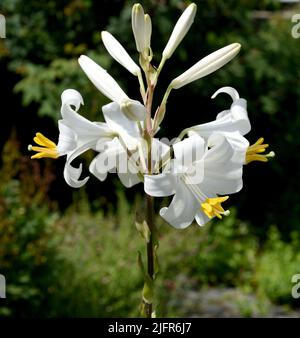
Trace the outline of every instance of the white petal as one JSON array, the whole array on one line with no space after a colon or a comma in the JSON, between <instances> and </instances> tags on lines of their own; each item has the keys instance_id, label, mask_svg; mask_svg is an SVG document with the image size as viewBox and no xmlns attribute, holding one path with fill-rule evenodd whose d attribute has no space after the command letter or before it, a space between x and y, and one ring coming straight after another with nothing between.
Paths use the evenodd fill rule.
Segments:
<instances>
[{"instance_id":1,"label":"white petal","mask_svg":"<svg viewBox=\"0 0 300 338\"><path fill-rule=\"evenodd\" d=\"M218 114L216 120L211 122L198 125L189 129L196 132L200 135L204 137L209 137L212 133L216 131L229 132L233 132L237 131L244 135L248 133L251 129L250 121L249 120L247 110L247 104L246 100L242 99L236 99L232 104L230 110L226 110ZM233 91L230 95L236 95Z\"/></svg>"},{"instance_id":2,"label":"white petal","mask_svg":"<svg viewBox=\"0 0 300 338\"><path fill-rule=\"evenodd\" d=\"M121 112L120 107L117 103L113 102L102 107L103 114L106 122L109 128L113 131L119 135L126 144L130 150L135 149L139 140L140 135L139 134L139 130L136 122L129 119Z\"/></svg>"},{"instance_id":3,"label":"white petal","mask_svg":"<svg viewBox=\"0 0 300 338\"><path fill-rule=\"evenodd\" d=\"M59 132L59 139L57 147L57 150L60 156L64 155L72 151L76 148L77 142L77 136L73 130L64 124L63 120L59 120L58 122Z\"/></svg>"},{"instance_id":4,"label":"white petal","mask_svg":"<svg viewBox=\"0 0 300 338\"><path fill-rule=\"evenodd\" d=\"M183 39L189 30L194 20L197 8L196 4L192 3L185 10L178 20L174 28L167 44L162 54L163 58L167 59L171 57L175 50Z\"/></svg>"},{"instance_id":5,"label":"white petal","mask_svg":"<svg viewBox=\"0 0 300 338\"><path fill-rule=\"evenodd\" d=\"M80 155L86 151L90 149L95 145L95 141L91 141L80 146L73 151L73 152L68 154L67 159L64 170L64 177L67 183L72 187L77 188L81 187L88 181L89 177L84 178L83 180L79 180L79 178L82 172L82 164L77 168L73 167L71 164L72 161Z\"/></svg>"},{"instance_id":6,"label":"white petal","mask_svg":"<svg viewBox=\"0 0 300 338\"><path fill-rule=\"evenodd\" d=\"M189 69L179 76L173 80L170 84L171 88L178 89L185 85L209 74L217 70L233 59L237 55L239 51L241 46L237 43L233 43L216 51L205 57Z\"/></svg>"},{"instance_id":7,"label":"white petal","mask_svg":"<svg viewBox=\"0 0 300 338\"><path fill-rule=\"evenodd\" d=\"M80 93L77 91L73 89L66 89L68 90L64 90L61 96L62 105L66 105L70 106L71 105L75 106L75 111L77 112L82 104L83 106L84 104L84 102L82 97ZM66 118L68 113L67 111L65 116L62 115L63 118Z\"/></svg>"},{"instance_id":8,"label":"white petal","mask_svg":"<svg viewBox=\"0 0 300 338\"><path fill-rule=\"evenodd\" d=\"M124 152L117 137L112 140L107 142L97 143L96 150L100 152L93 160L90 165L89 169L91 173L97 177L100 181L104 181L107 177L107 173L110 172L117 167L117 163L119 154Z\"/></svg>"},{"instance_id":9,"label":"white petal","mask_svg":"<svg viewBox=\"0 0 300 338\"><path fill-rule=\"evenodd\" d=\"M195 134L173 145L174 152L176 159L177 163L181 162L181 166L184 167L188 167L194 162L199 160L203 157L204 151L204 142L203 138L196 134Z\"/></svg>"},{"instance_id":10,"label":"white petal","mask_svg":"<svg viewBox=\"0 0 300 338\"><path fill-rule=\"evenodd\" d=\"M226 138L229 143L230 143L234 150L234 154L231 160L238 163L243 164L245 163L246 153L250 144L248 140L244 137L237 131L235 132L224 132L222 133Z\"/></svg>"},{"instance_id":11,"label":"white petal","mask_svg":"<svg viewBox=\"0 0 300 338\"><path fill-rule=\"evenodd\" d=\"M208 140L208 146L212 147L205 153L204 168L204 177L203 182L200 183L199 188L203 193L209 196L212 194L229 194L237 192L242 188L243 181L242 183L243 164L234 161L234 149L224 135L217 133L213 133Z\"/></svg>"},{"instance_id":12,"label":"white petal","mask_svg":"<svg viewBox=\"0 0 300 338\"><path fill-rule=\"evenodd\" d=\"M106 31L102 31L101 36L102 34L102 40L107 50L113 58L130 72L134 75L137 76L141 73L140 67L135 63L129 55L124 48L110 33Z\"/></svg>"},{"instance_id":13,"label":"white petal","mask_svg":"<svg viewBox=\"0 0 300 338\"><path fill-rule=\"evenodd\" d=\"M92 138L107 137L111 137L111 131L106 124L102 123L95 123L88 120L82 116L77 113L78 110L83 102L82 96L77 91L72 89L68 89L63 92L61 96L62 105L61 106L61 114L63 118L63 124L67 126L75 132L80 140L84 141L88 141ZM72 108L75 107L75 110Z\"/></svg>"},{"instance_id":14,"label":"white petal","mask_svg":"<svg viewBox=\"0 0 300 338\"><path fill-rule=\"evenodd\" d=\"M239 94L234 88L230 87L223 87L213 94L212 98L215 98L218 94L222 93L226 93L231 96L233 102L229 111L223 111L217 115L217 120L223 123L227 121L232 123L227 126L225 131L239 131L243 135L247 134L251 129L250 121L249 120L247 110L247 102L245 99L239 98Z\"/></svg>"},{"instance_id":15,"label":"white petal","mask_svg":"<svg viewBox=\"0 0 300 338\"><path fill-rule=\"evenodd\" d=\"M151 196L157 197L161 197L170 196L174 194L175 194L175 180L174 176L169 173L161 173L163 174L153 175L145 175L144 178L144 189L147 194Z\"/></svg>"},{"instance_id":16,"label":"white petal","mask_svg":"<svg viewBox=\"0 0 300 338\"><path fill-rule=\"evenodd\" d=\"M117 172L120 179L124 186L128 188L142 181L140 179L128 161L127 155L125 151L116 137L115 139L105 144L105 150L100 153L91 163L90 168L90 172L97 177L100 181L104 181L106 179L108 172Z\"/></svg>"},{"instance_id":17,"label":"white petal","mask_svg":"<svg viewBox=\"0 0 300 338\"><path fill-rule=\"evenodd\" d=\"M197 223L199 226L203 226L208 222L210 221L210 218L208 217L207 216L203 211L202 213L201 207L196 214L195 219Z\"/></svg>"},{"instance_id":18,"label":"white petal","mask_svg":"<svg viewBox=\"0 0 300 338\"><path fill-rule=\"evenodd\" d=\"M90 173L94 175L95 177L101 181L104 181L107 177L107 171L102 172L98 170L97 166L98 156L100 155L97 155L92 161L90 164L89 169Z\"/></svg>"},{"instance_id":19,"label":"white petal","mask_svg":"<svg viewBox=\"0 0 300 338\"><path fill-rule=\"evenodd\" d=\"M237 90L232 87L226 86L228 87L223 87L218 90L213 94L211 98L213 99L216 98L217 95L221 93L226 93L231 96L232 100L234 101L239 99L239 92L238 94Z\"/></svg>"},{"instance_id":20,"label":"white petal","mask_svg":"<svg viewBox=\"0 0 300 338\"><path fill-rule=\"evenodd\" d=\"M107 97L113 101L120 103L124 100L128 99L128 97L113 78L108 74L106 70L101 67L96 63L88 57L82 54L78 60L79 63L82 69L86 74L91 81L96 87L102 93Z\"/></svg>"},{"instance_id":21,"label":"white petal","mask_svg":"<svg viewBox=\"0 0 300 338\"><path fill-rule=\"evenodd\" d=\"M122 113L120 107L117 103L113 102L102 107L104 118L109 128L115 132L121 135L124 134L128 134L135 138L139 137L139 130L136 122L133 121L129 119L123 114Z\"/></svg>"},{"instance_id":22,"label":"white petal","mask_svg":"<svg viewBox=\"0 0 300 338\"><path fill-rule=\"evenodd\" d=\"M190 191L185 187L183 183L179 183L176 187L176 193L169 207L162 208L160 211L160 216L166 220L169 224L176 228L181 229L188 227L193 221L195 217L196 213L200 206Z\"/></svg>"}]
</instances>

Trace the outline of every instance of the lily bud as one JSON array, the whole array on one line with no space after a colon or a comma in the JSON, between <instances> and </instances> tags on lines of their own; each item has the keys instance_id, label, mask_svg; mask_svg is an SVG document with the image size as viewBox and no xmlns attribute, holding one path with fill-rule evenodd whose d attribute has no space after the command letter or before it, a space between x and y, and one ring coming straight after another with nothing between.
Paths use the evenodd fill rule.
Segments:
<instances>
[{"instance_id":1,"label":"lily bud","mask_svg":"<svg viewBox=\"0 0 300 338\"><path fill-rule=\"evenodd\" d=\"M145 14L144 19L145 24L144 27L144 32L145 44L146 48L150 49L151 42L152 28L152 24L150 16L147 14Z\"/></svg>"},{"instance_id":2,"label":"lily bud","mask_svg":"<svg viewBox=\"0 0 300 338\"><path fill-rule=\"evenodd\" d=\"M140 68L132 59L121 44L108 32L106 31L102 31L101 36L102 36L102 40L107 50L112 57L125 68L134 75L137 76L141 72Z\"/></svg>"},{"instance_id":3,"label":"lily bud","mask_svg":"<svg viewBox=\"0 0 300 338\"><path fill-rule=\"evenodd\" d=\"M100 92L101 92L107 97L113 101L118 102L118 103L123 100L129 98L113 78L109 75L107 71L88 57L84 55L81 55L78 60L80 66L90 80Z\"/></svg>"},{"instance_id":4,"label":"lily bud","mask_svg":"<svg viewBox=\"0 0 300 338\"><path fill-rule=\"evenodd\" d=\"M145 48L144 29L145 20L145 16L143 8L140 4L135 4L132 9L132 28L136 44L136 49L137 47L138 52L142 53L143 52Z\"/></svg>"},{"instance_id":5,"label":"lily bud","mask_svg":"<svg viewBox=\"0 0 300 338\"><path fill-rule=\"evenodd\" d=\"M180 17L176 24L174 28L167 44L162 54L164 59L167 59L171 57L175 50L183 39L189 30L194 20L197 8L197 4L193 3L188 6Z\"/></svg>"},{"instance_id":6,"label":"lily bud","mask_svg":"<svg viewBox=\"0 0 300 338\"><path fill-rule=\"evenodd\" d=\"M150 49L150 43L152 30L152 26L150 16L147 14L145 15L143 8L140 4L135 4L132 9L132 28L136 44L136 47L139 53L145 53L146 51Z\"/></svg>"},{"instance_id":7,"label":"lily bud","mask_svg":"<svg viewBox=\"0 0 300 338\"><path fill-rule=\"evenodd\" d=\"M128 99L129 100L124 100L120 105L121 110L130 120L139 121L145 120L147 112L145 106L140 103L139 101Z\"/></svg>"},{"instance_id":8,"label":"lily bud","mask_svg":"<svg viewBox=\"0 0 300 338\"><path fill-rule=\"evenodd\" d=\"M226 64L230 61L237 55L240 50L241 46L239 43L233 43L214 52L207 56L202 59L189 69L179 76L172 81L170 85L171 88L177 89L187 84L205 76L217 70Z\"/></svg>"},{"instance_id":9,"label":"lily bud","mask_svg":"<svg viewBox=\"0 0 300 338\"><path fill-rule=\"evenodd\" d=\"M81 67L91 81L96 87L99 91L103 93L106 97L119 104L122 111L128 118L132 120L139 121L145 120L146 116L146 108L138 101L133 100L129 98L113 78L109 75L107 71L97 64L87 56L81 55L78 61Z\"/></svg>"}]
</instances>

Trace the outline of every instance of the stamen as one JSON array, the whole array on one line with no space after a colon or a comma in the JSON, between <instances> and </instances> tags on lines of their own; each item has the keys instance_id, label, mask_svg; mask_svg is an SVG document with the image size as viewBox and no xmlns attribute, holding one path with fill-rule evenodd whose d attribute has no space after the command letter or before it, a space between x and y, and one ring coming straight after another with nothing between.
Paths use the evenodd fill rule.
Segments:
<instances>
[{"instance_id":1,"label":"stamen","mask_svg":"<svg viewBox=\"0 0 300 338\"><path fill-rule=\"evenodd\" d=\"M34 137L34 141L39 145L43 147L29 145L28 148L29 151L33 151L37 152L35 155L31 156L31 159L38 159L47 157L48 158L53 158L55 159L59 157L59 153L58 153L56 144L52 141L40 133L36 133L36 136Z\"/></svg>"},{"instance_id":2,"label":"stamen","mask_svg":"<svg viewBox=\"0 0 300 338\"><path fill-rule=\"evenodd\" d=\"M226 216L230 215L230 211L228 210L224 210L222 206L221 205L222 202L226 201L229 197L229 196L218 197L214 198L209 198L203 193L201 191L197 185L193 184L188 175L183 175L182 178L185 183L190 190L198 201L206 201L202 203L200 202L199 202L202 210L210 219L214 217L215 216L219 218L220 219L222 219L222 216Z\"/></svg>"},{"instance_id":3,"label":"stamen","mask_svg":"<svg viewBox=\"0 0 300 338\"><path fill-rule=\"evenodd\" d=\"M229 210L224 210L222 206L221 205L222 202L226 201L229 197L230 196L222 196L224 197L208 198L206 199L204 203L201 204L201 208L204 213L211 219L215 216L219 218L220 219L222 219L222 216L227 216L231 213L230 212Z\"/></svg>"},{"instance_id":4,"label":"stamen","mask_svg":"<svg viewBox=\"0 0 300 338\"><path fill-rule=\"evenodd\" d=\"M270 144L263 144L264 140L262 137L258 139L253 145L249 146L246 155L246 164L247 164L253 161L267 162L269 157L274 157L275 155L274 151L272 151L266 154L262 154L260 153L264 153L267 147L268 149L269 145Z\"/></svg>"}]
</instances>

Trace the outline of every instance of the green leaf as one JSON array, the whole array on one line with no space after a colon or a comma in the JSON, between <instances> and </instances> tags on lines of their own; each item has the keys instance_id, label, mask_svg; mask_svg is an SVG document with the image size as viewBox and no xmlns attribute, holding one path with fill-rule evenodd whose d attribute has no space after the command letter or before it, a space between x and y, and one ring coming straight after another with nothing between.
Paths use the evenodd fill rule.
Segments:
<instances>
[{"instance_id":1,"label":"green leaf","mask_svg":"<svg viewBox=\"0 0 300 338\"><path fill-rule=\"evenodd\" d=\"M141 223L137 221L135 223L137 229L143 238L145 239L148 244L149 242L151 233L146 221L144 221Z\"/></svg>"},{"instance_id":2,"label":"green leaf","mask_svg":"<svg viewBox=\"0 0 300 338\"><path fill-rule=\"evenodd\" d=\"M153 303L154 289L154 285L153 281L149 275L147 273L145 276L145 281L142 294L143 300L144 302L148 304L152 304Z\"/></svg>"}]
</instances>

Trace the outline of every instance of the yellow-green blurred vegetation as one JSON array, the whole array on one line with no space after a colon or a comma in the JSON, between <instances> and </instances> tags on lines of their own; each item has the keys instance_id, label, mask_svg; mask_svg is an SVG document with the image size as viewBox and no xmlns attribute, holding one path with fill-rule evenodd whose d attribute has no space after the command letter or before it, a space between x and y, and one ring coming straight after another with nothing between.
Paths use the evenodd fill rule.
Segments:
<instances>
[{"instance_id":1,"label":"yellow-green blurred vegetation","mask_svg":"<svg viewBox=\"0 0 300 338\"><path fill-rule=\"evenodd\" d=\"M55 0L43 1L1 0L0 10L7 18L7 39L0 39L1 152L0 167L0 273L7 278L7 298L0 301L0 317L97 317L138 316L143 280L137 261L137 251L145 252L144 244L134 226L135 214L144 210L142 185L126 191L111 174L104 184L91 177L85 188L76 191L67 186L62 177L64 159L32 161L26 148L37 130L53 139L58 136L57 121L59 117L61 92L69 87L79 90L84 97L85 105L80 113L93 120L101 120L101 108L107 101L89 82L77 64L77 57L84 52L110 71L131 97L137 97L138 87L134 79L108 56L101 42L100 32L105 29L113 33L136 60L136 55L130 20L132 1ZM300 40L292 37L290 16L300 11L300 7L281 4L277 1L235 1L199 0L197 17L191 30L161 74L162 80L157 91L158 98L162 95L169 81L206 54L228 43L239 41L243 47L237 59L217 73L173 93L169 100L167 115L160 134L173 139L184 127L210 120L231 102L222 97L211 102L210 97L218 88L227 85L235 87L248 101L248 109L253 129L249 135L251 143L263 135L276 153L276 158L267 164L255 163L245 167L243 190L227 202L232 214L221 221L214 221L202 228L194 225L185 230L175 230L156 216L160 239L159 256L160 268L156 289L157 316L191 316L207 314L185 303L192 290L195 299L214 289L236 290L247 298L231 297L230 302L236 304L241 316L270 315L273 306L280 305L289 311L296 311L300 301L291 298L292 276L300 272L300 158L299 154L300 102ZM140 1L153 20L153 36L154 64L158 64L161 52L178 17L188 1ZM94 153L88 153L80 159L86 169ZM167 201L157 200L156 212ZM250 303L248 296L256 299Z\"/></svg>"}]
</instances>

